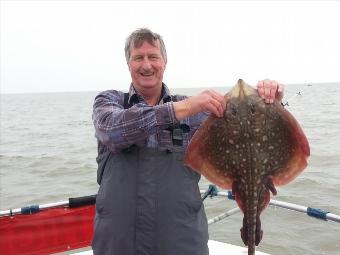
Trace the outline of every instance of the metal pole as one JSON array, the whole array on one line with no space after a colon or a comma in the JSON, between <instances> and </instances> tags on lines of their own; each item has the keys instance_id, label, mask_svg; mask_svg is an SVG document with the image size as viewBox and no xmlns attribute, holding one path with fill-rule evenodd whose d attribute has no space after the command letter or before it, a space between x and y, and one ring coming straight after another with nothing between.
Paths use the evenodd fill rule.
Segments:
<instances>
[{"instance_id":1,"label":"metal pole","mask_svg":"<svg viewBox=\"0 0 340 255\"><path fill-rule=\"evenodd\" d=\"M0 217L3 216L11 216L17 214L31 214L39 212L41 210L52 208L61 207L66 207L73 208L81 206L90 205L95 204L96 199L96 195L88 195L90 196L86 196L71 198L69 198L68 201L63 201L52 203L45 204L41 205L32 205L20 208L13 209L2 211L0 211Z\"/></svg>"},{"instance_id":2,"label":"metal pole","mask_svg":"<svg viewBox=\"0 0 340 255\"><path fill-rule=\"evenodd\" d=\"M320 209L313 208L299 205L291 203L275 200L271 199L270 201L270 205L271 205L291 210L299 212L305 213L309 216L314 217L320 219L328 220L340 223L340 216L338 215L327 212Z\"/></svg>"},{"instance_id":3,"label":"metal pole","mask_svg":"<svg viewBox=\"0 0 340 255\"><path fill-rule=\"evenodd\" d=\"M12 209L8 210L0 211L0 217L5 216L9 216L17 214L31 214L39 211L43 209L55 208L56 207L67 206L69 205L69 201L61 201L59 202L51 203L40 205L33 205L25 207Z\"/></svg>"},{"instance_id":4,"label":"metal pole","mask_svg":"<svg viewBox=\"0 0 340 255\"><path fill-rule=\"evenodd\" d=\"M316 219L329 220L335 222L340 223L340 216L317 208L309 207L304 206L286 202L271 199L269 205L283 208L288 209L299 212L304 213L311 217L318 218ZM211 196L219 196L226 197L231 200L234 200L233 195L232 197L231 191L223 192L219 191L215 191L213 195ZM204 190L200 190L201 194L203 194L207 191Z\"/></svg>"},{"instance_id":5,"label":"metal pole","mask_svg":"<svg viewBox=\"0 0 340 255\"><path fill-rule=\"evenodd\" d=\"M234 208L213 218L208 220L208 225L210 225L219 221L223 220L223 219L228 217L241 211L240 210L237 206L236 208Z\"/></svg>"}]
</instances>

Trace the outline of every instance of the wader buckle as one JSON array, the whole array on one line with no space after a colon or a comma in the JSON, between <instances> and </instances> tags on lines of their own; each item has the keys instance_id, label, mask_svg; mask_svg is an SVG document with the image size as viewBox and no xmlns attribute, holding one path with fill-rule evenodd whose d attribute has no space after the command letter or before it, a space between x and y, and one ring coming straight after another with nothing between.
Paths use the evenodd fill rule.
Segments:
<instances>
[{"instance_id":1,"label":"wader buckle","mask_svg":"<svg viewBox=\"0 0 340 255\"><path fill-rule=\"evenodd\" d=\"M190 131L190 127L188 125L184 124L174 124L167 128L167 130L171 131L173 145L180 146L184 145L183 144L183 135L184 133L188 133Z\"/></svg>"}]
</instances>

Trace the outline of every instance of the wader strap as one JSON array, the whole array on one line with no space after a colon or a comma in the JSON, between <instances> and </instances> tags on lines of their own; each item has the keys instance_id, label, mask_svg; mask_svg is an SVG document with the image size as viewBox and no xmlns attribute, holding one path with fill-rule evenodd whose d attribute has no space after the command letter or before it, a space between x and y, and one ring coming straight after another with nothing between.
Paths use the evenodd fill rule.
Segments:
<instances>
[{"instance_id":1,"label":"wader strap","mask_svg":"<svg viewBox=\"0 0 340 255\"><path fill-rule=\"evenodd\" d=\"M131 101L129 105L129 93L124 93L124 104L123 102L124 109L127 109L131 107L132 106Z\"/></svg>"},{"instance_id":2,"label":"wader strap","mask_svg":"<svg viewBox=\"0 0 340 255\"><path fill-rule=\"evenodd\" d=\"M167 128L171 133L173 145L180 146L184 145L183 144L183 133L189 132L190 129L188 125L184 124L172 124ZM164 99L164 102L168 102L170 101L177 102L178 100L178 99L176 95L171 95L171 96Z\"/></svg>"},{"instance_id":3,"label":"wader strap","mask_svg":"<svg viewBox=\"0 0 340 255\"><path fill-rule=\"evenodd\" d=\"M130 103L129 100L129 93L124 93L124 101L123 105L124 109L128 109L128 108L132 107L133 103L132 101L134 100L130 100ZM178 98L177 100L177 95L173 95L169 96L164 99L164 103L171 102L169 101L177 102Z\"/></svg>"},{"instance_id":4,"label":"wader strap","mask_svg":"<svg viewBox=\"0 0 340 255\"><path fill-rule=\"evenodd\" d=\"M188 133L190 131L190 127L186 124L171 124L166 130L172 131L171 132L173 145L180 146L184 145L183 144L183 135L184 133Z\"/></svg>"}]
</instances>

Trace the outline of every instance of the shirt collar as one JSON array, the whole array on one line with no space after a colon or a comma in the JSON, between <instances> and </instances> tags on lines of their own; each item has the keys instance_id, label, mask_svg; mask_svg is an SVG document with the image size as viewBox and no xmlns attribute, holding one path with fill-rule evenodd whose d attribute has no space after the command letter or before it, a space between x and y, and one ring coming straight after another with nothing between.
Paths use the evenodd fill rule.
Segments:
<instances>
[{"instance_id":1,"label":"shirt collar","mask_svg":"<svg viewBox=\"0 0 340 255\"><path fill-rule=\"evenodd\" d=\"M131 84L129 90L129 97L128 102L130 105L136 103L143 101L144 101L142 97L135 89L132 83ZM166 103L167 102L171 101L171 94L169 89L164 82L163 84L162 82L162 88L160 100L158 104Z\"/></svg>"}]
</instances>

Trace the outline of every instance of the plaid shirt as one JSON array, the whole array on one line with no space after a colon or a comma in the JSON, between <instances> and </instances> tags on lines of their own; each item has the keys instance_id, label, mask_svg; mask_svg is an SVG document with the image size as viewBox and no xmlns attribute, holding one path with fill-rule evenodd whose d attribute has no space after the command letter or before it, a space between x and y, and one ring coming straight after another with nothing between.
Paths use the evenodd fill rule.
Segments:
<instances>
[{"instance_id":1,"label":"plaid shirt","mask_svg":"<svg viewBox=\"0 0 340 255\"><path fill-rule=\"evenodd\" d=\"M161 97L159 103L154 106L148 105L142 97L137 92L131 83L128 101L132 107L124 110L124 92L113 90L104 91L97 95L94 102L92 119L94 124L96 137L98 140L98 150L101 153L107 150L116 153L134 144L140 147L157 147L163 149L171 149L173 146L171 132L167 128L173 124L185 124L190 127L190 131L183 134L183 146L184 150L192 136L199 126L201 122L207 118L207 113L201 113L191 117L186 118L180 122L176 119L173 104L173 102L167 102L171 95L169 90L165 84L163 84ZM177 95L177 102L188 97Z\"/></svg>"}]
</instances>

